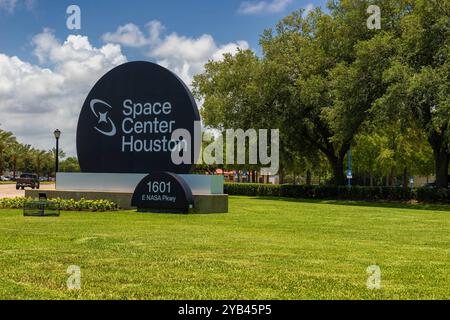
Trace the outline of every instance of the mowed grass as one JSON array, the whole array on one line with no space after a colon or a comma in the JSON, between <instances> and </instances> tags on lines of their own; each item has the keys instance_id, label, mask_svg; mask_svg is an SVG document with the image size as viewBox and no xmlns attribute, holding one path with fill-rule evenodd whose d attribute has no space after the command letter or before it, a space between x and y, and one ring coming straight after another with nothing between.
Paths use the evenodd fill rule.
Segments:
<instances>
[{"instance_id":1,"label":"mowed grass","mask_svg":"<svg viewBox=\"0 0 450 320\"><path fill-rule=\"evenodd\" d=\"M396 207L334 202L309 202L241 197L230 197L230 210L229 214L192 215L143 214L134 212L96 213L63 212L60 218L35 218L23 217L20 210L0 210L0 299L450 299L450 214L448 206L416 207ZM81 269L81 290L71 291L67 289L67 267L77 264ZM366 270L369 265L378 265L381 269L381 290L369 290L366 285L368 276Z\"/></svg>"}]
</instances>

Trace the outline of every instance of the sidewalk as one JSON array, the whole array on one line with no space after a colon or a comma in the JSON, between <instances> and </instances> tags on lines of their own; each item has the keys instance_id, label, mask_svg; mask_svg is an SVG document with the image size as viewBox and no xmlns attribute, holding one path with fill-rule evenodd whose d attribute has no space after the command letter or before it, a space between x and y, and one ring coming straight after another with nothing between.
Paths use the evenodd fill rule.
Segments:
<instances>
[{"instance_id":1,"label":"sidewalk","mask_svg":"<svg viewBox=\"0 0 450 320\"><path fill-rule=\"evenodd\" d=\"M0 198L8 198L23 197L25 194L24 190L17 190L16 191L15 184L1 184L0 187ZM41 189L39 190L52 190L56 189L54 184L49 184L51 185L41 185Z\"/></svg>"}]
</instances>

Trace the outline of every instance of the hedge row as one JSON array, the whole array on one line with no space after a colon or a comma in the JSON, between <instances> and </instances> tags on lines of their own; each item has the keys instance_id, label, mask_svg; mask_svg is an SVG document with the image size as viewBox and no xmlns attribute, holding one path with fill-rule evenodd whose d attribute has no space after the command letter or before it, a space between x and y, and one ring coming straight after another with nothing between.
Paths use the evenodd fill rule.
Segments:
<instances>
[{"instance_id":1,"label":"hedge row","mask_svg":"<svg viewBox=\"0 0 450 320\"><path fill-rule=\"evenodd\" d=\"M56 199L51 199L47 200L52 204L57 205L61 210L76 211L110 211L117 210L118 208L117 204L111 201L107 200L88 200L82 199L77 201L72 199L68 200L58 198ZM6 198L0 199L0 208L9 209L22 209L26 202L34 200L32 198L18 197L16 198Z\"/></svg>"},{"instance_id":2,"label":"hedge row","mask_svg":"<svg viewBox=\"0 0 450 320\"><path fill-rule=\"evenodd\" d=\"M375 187L353 186L349 188L345 186L319 186L297 185L283 185L261 184L239 183L225 183L225 193L232 195L259 196L291 197L289 198L318 199L335 199L358 200L398 200L402 201L415 199L423 201L450 202L450 190L444 189L436 189L424 188L414 189L398 187Z\"/></svg>"}]
</instances>

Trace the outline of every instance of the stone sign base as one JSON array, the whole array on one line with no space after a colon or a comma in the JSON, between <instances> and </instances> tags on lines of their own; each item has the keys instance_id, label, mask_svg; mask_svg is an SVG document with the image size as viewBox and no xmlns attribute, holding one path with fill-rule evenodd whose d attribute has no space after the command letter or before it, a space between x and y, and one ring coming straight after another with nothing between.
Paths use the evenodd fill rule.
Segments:
<instances>
[{"instance_id":1,"label":"stone sign base","mask_svg":"<svg viewBox=\"0 0 450 320\"><path fill-rule=\"evenodd\" d=\"M46 191L38 190L25 190L25 197L38 198L39 193L45 193L48 199L56 198L80 200L83 198L87 200L102 200L106 199L114 202L118 204L120 208L126 210L133 209L131 206L131 201L133 194L132 192L102 192L92 191L44 190ZM194 203L194 207L191 213L228 213L228 195L224 194L197 194L193 193Z\"/></svg>"},{"instance_id":2,"label":"stone sign base","mask_svg":"<svg viewBox=\"0 0 450 320\"><path fill-rule=\"evenodd\" d=\"M102 173L57 173L56 186L56 190L65 191L98 191L109 192L130 193L134 192L138 183L148 174ZM184 175L178 175L185 180L191 189L193 194L224 194L224 177L219 175L202 175L190 174Z\"/></svg>"}]
</instances>

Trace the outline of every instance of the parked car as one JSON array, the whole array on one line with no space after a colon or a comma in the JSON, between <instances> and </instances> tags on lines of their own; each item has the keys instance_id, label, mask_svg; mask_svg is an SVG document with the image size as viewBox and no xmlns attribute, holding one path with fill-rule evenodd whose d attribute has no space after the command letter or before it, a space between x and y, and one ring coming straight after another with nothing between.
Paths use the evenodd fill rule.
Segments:
<instances>
[{"instance_id":1,"label":"parked car","mask_svg":"<svg viewBox=\"0 0 450 320\"><path fill-rule=\"evenodd\" d=\"M0 176L0 181L9 181L10 179L5 176Z\"/></svg>"},{"instance_id":2,"label":"parked car","mask_svg":"<svg viewBox=\"0 0 450 320\"><path fill-rule=\"evenodd\" d=\"M25 189L25 187L28 187L34 189L39 189L40 187L40 182L37 175L33 174L25 173L21 175L20 176L16 182L16 189Z\"/></svg>"},{"instance_id":3,"label":"parked car","mask_svg":"<svg viewBox=\"0 0 450 320\"><path fill-rule=\"evenodd\" d=\"M423 187L423 188L432 189L436 188L436 186L435 182L431 182L433 183L426 183Z\"/></svg>"},{"instance_id":4,"label":"parked car","mask_svg":"<svg viewBox=\"0 0 450 320\"><path fill-rule=\"evenodd\" d=\"M428 183L423 186L424 188L431 189L435 189L436 187L436 182L431 182L433 183ZM448 187L450 190L450 182L448 183ZM450 181L450 177L449 176L449 181Z\"/></svg>"}]
</instances>

